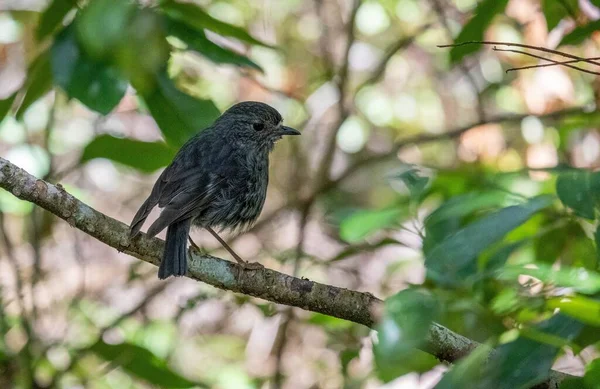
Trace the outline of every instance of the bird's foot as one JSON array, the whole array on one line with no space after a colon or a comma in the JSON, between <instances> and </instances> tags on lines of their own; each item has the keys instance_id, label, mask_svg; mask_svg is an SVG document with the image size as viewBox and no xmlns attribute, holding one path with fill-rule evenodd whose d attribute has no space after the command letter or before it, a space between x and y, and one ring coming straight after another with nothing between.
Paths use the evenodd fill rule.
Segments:
<instances>
[{"instance_id":1,"label":"bird's foot","mask_svg":"<svg viewBox=\"0 0 600 389\"><path fill-rule=\"evenodd\" d=\"M206 255L207 253L207 251L203 249L199 246L188 236L188 237L190 244L190 250L199 255Z\"/></svg>"},{"instance_id":2,"label":"bird's foot","mask_svg":"<svg viewBox=\"0 0 600 389\"><path fill-rule=\"evenodd\" d=\"M261 264L257 262L251 262L243 261L237 263L245 270L259 270L264 269L264 266Z\"/></svg>"}]
</instances>

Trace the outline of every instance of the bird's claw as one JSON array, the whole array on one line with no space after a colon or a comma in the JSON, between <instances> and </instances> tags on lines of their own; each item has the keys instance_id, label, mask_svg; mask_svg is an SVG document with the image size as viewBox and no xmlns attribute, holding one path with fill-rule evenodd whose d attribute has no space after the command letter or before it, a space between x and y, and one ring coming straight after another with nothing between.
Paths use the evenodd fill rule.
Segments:
<instances>
[{"instance_id":1,"label":"bird's claw","mask_svg":"<svg viewBox=\"0 0 600 389\"><path fill-rule=\"evenodd\" d=\"M245 270L257 270L264 269L264 266L261 264L257 262L250 262L244 261L238 264Z\"/></svg>"}]
</instances>

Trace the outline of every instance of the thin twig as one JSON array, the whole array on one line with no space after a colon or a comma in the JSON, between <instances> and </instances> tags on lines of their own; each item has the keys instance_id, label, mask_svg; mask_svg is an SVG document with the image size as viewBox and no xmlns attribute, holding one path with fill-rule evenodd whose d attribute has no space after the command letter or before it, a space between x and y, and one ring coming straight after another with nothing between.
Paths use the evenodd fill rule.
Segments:
<instances>
[{"instance_id":1,"label":"thin twig","mask_svg":"<svg viewBox=\"0 0 600 389\"><path fill-rule=\"evenodd\" d=\"M560 65L577 70L583 72L596 75L600 75L600 72L596 72L592 71L572 65L564 63L560 63L556 61L540 56L534 54L519 50L509 49L501 49L494 46L493 50L499 52L509 52L529 56L538 59L547 61L552 62L556 65ZM510 69L506 71L508 72L510 70Z\"/></svg>"},{"instance_id":2,"label":"thin twig","mask_svg":"<svg viewBox=\"0 0 600 389\"><path fill-rule=\"evenodd\" d=\"M529 66L517 67L511 68L506 70L507 73L513 71L533 69L539 68L550 67L560 65L564 65L582 62L580 60L558 61L550 60L546 58L542 59L553 62L546 64L531 65ZM593 60L600 60L600 57L591 57L586 59ZM498 52L502 49L497 49Z\"/></svg>"},{"instance_id":3,"label":"thin twig","mask_svg":"<svg viewBox=\"0 0 600 389\"><path fill-rule=\"evenodd\" d=\"M507 42L491 41L466 41L468 42L457 43L455 44L439 45L436 47L443 48L449 48L475 44L516 47L518 47L541 51L544 52L561 56L572 59L576 59L582 62L585 62L593 65L600 66L600 62L563 52L542 47L538 46Z\"/></svg>"}]
</instances>

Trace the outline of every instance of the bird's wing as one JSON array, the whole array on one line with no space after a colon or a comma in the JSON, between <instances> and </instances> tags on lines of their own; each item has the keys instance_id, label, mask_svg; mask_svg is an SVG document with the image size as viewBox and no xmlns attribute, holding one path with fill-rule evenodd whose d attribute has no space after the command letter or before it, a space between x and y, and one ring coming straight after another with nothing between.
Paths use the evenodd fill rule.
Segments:
<instances>
[{"instance_id":1,"label":"bird's wing","mask_svg":"<svg viewBox=\"0 0 600 389\"><path fill-rule=\"evenodd\" d=\"M171 224L197 215L215 196L227 183L227 178L231 176L232 168L235 169L235 158L231 158L234 151L232 145L219 144L202 156L195 154L195 158L187 158L177 162L174 161L173 166L163 178L158 195L158 205L163 208L160 217L148 228L148 235L154 236ZM187 156L194 155L190 152Z\"/></svg>"}]
</instances>

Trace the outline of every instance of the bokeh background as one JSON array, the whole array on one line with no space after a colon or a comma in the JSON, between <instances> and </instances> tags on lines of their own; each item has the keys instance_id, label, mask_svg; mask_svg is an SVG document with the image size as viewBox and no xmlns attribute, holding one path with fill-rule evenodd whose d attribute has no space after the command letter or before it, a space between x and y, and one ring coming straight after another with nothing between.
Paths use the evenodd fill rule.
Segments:
<instances>
[{"instance_id":1,"label":"bokeh background","mask_svg":"<svg viewBox=\"0 0 600 389\"><path fill-rule=\"evenodd\" d=\"M288 0L204 0L194 2L213 17L242 29L271 48L208 32L208 39L245 57L221 60L186 49L185 43L173 38L169 72L181 92L212 102L221 112L237 101L258 99L280 110L287 125L300 129L303 136L280 141L272 155L268 197L260 221L247 234L227 236L239 255L279 271L385 298L408 286L425 282L423 247L424 218L445 200L467 192L497 188L526 197L552 191L554 176L544 169L566 164L580 168L596 168L600 161L599 117L594 110L600 84L595 76L559 66L507 72L508 68L539 64L538 60L477 45L471 54L436 46L452 42L472 17L477 0ZM0 366L2 387L123 388L162 387L160 375L172 384L183 378L217 388L433 388L448 367L438 363L386 383L375 373L371 330L353 323L228 292L187 279L156 280L156 268L122 254L26 202L0 190L2 237L0 249ZM0 123L0 155L36 176L62 184L70 193L105 214L128 224L176 148L128 147L112 140L125 138L145 142L162 142L166 134L132 86L114 109L104 115L69 97L63 88L47 85L23 109L12 109ZM587 0L553 11L537 0L511 0L490 15L470 37L556 48L573 29L600 18L600 10ZM31 62L51 44L37 35L46 0L0 0L0 99L8 99L31 79ZM483 304L467 290L446 294L456 316L444 324L479 341L509 329L505 306ZM571 236L560 255L575 257L584 252L595 258L592 223L569 222ZM583 375L583 366L597 354L592 346L576 357L567 353L554 366L573 374ZM562 50L593 58L600 54L597 37L590 32ZM194 240L216 256L230 257L206 231L193 231ZM427 199L414 202L411 174L416 171L430 185ZM557 235L520 254L534 256ZM119 359L119 353L109 346L126 344L130 353ZM153 57L139 53L131 60L152 64ZM105 351L88 347L100 338L107 345ZM528 228L534 231L549 220L544 218ZM90 31L110 31L110 24Z\"/></svg>"}]
</instances>

